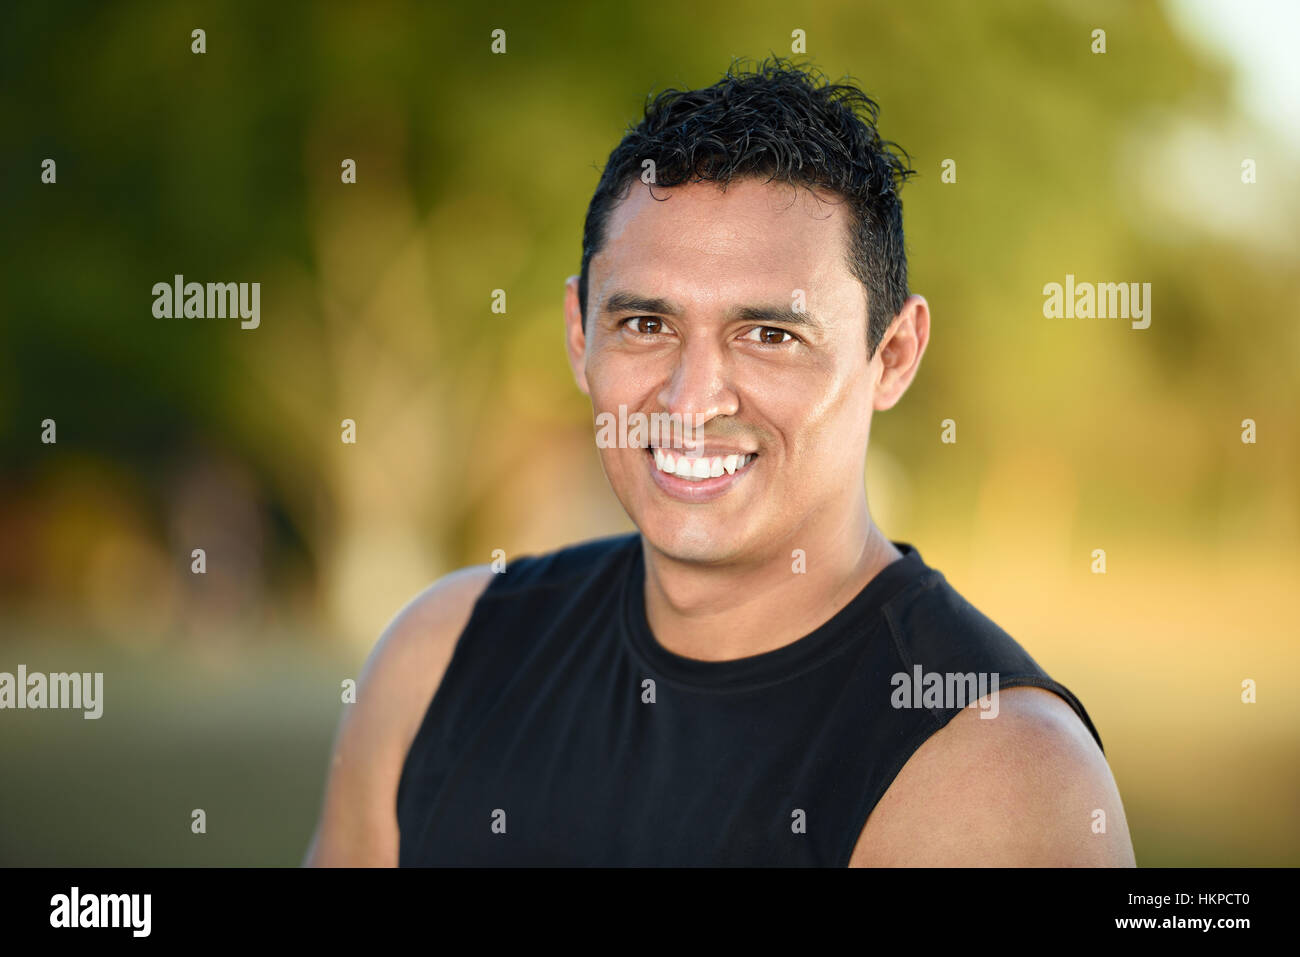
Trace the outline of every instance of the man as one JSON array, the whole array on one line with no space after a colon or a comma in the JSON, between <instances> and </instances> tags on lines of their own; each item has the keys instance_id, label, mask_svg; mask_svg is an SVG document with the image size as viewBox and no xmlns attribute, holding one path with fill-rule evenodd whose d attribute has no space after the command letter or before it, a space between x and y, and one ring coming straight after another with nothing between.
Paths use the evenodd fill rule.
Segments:
<instances>
[{"instance_id":1,"label":"man","mask_svg":"<svg viewBox=\"0 0 1300 957\"><path fill-rule=\"evenodd\" d=\"M1120 798L1086 710L1005 633L965 602L911 545L891 542L871 521L863 476L872 412L892 408L915 376L930 335L928 303L908 292L898 189L911 171L876 133L877 106L853 86L831 85L778 59L698 91L661 93L611 155L587 214L581 275L567 279L564 307L569 360L599 424L668 416L682 434L632 432L598 444L608 482L640 532L512 561L503 575L481 566L452 573L412 600L376 644L338 738L319 829L307 857L312 865L1133 865L1134 859Z\"/></svg>"}]
</instances>

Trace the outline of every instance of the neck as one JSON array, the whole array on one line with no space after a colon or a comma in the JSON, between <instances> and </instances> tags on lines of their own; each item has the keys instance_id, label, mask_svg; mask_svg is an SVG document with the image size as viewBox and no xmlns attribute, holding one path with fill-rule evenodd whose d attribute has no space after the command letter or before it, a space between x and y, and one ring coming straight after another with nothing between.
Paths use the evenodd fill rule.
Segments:
<instances>
[{"instance_id":1,"label":"neck","mask_svg":"<svg viewBox=\"0 0 1300 957\"><path fill-rule=\"evenodd\" d=\"M798 640L829 620L854 598L878 572L902 555L872 521L864 496L846 523L835 509L825 509L757 560L712 566L678 561L642 541L646 569L645 602L647 620L658 643L679 656L703 660L727 660L761 654ZM797 571L795 548L803 550L804 571Z\"/></svg>"}]
</instances>

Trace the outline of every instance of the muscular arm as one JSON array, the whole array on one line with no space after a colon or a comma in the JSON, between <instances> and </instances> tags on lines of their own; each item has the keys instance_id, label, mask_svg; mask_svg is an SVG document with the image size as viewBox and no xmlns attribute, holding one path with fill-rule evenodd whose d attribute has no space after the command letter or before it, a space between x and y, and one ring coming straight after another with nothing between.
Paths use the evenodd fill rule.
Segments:
<instances>
[{"instance_id":1,"label":"muscular arm","mask_svg":"<svg viewBox=\"0 0 1300 957\"><path fill-rule=\"evenodd\" d=\"M848 866L1135 866L1134 854L1120 797L1106 760L1082 722L1062 698L1044 689L1020 687L1000 691L998 717L981 720L977 707L964 710L922 744L900 772L868 818ZM1105 833L1093 833L1094 809L1105 811Z\"/></svg>"},{"instance_id":2,"label":"muscular arm","mask_svg":"<svg viewBox=\"0 0 1300 957\"><path fill-rule=\"evenodd\" d=\"M396 789L405 757L476 602L492 576L488 566L475 566L448 575L420 593L391 621L370 654L358 682L356 703L348 706L337 732L319 824L304 861L305 866L397 866L399 838L396 816Z\"/></svg>"}]
</instances>

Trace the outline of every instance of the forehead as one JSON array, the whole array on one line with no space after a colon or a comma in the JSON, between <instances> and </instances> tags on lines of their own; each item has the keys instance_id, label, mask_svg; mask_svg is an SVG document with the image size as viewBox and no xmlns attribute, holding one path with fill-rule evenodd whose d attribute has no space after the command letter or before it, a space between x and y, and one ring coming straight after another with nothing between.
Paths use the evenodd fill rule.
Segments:
<instances>
[{"instance_id":1,"label":"forehead","mask_svg":"<svg viewBox=\"0 0 1300 957\"><path fill-rule=\"evenodd\" d=\"M712 182L696 183L665 189L634 181L627 198L614 206L606 225L604 246L591 262L592 290L598 302L606 289L631 287L702 304L715 299L721 304L762 294L787 300L794 289L819 290L825 297L853 292L855 282L846 260L849 219L849 204L836 195L789 184L747 178L731 182L724 190Z\"/></svg>"}]
</instances>

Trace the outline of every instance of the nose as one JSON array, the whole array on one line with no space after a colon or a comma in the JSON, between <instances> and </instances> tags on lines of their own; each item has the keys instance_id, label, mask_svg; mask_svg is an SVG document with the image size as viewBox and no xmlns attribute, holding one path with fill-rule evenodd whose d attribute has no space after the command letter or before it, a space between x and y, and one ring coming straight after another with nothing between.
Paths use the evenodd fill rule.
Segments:
<instances>
[{"instance_id":1,"label":"nose","mask_svg":"<svg viewBox=\"0 0 1300 957\"><path fill-rule=\"evenodd\" d=\"M670 413L680 415L684 421L699 425L719 416L734 416L739 410L739 397L732 384L732 365L724 345L705 337L698 337L692 340L688 339L677 352L676 365L657 397L662 409Z\"/></svg>"}]
</instances>

